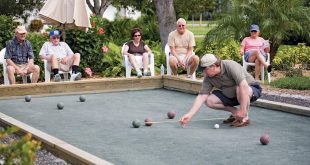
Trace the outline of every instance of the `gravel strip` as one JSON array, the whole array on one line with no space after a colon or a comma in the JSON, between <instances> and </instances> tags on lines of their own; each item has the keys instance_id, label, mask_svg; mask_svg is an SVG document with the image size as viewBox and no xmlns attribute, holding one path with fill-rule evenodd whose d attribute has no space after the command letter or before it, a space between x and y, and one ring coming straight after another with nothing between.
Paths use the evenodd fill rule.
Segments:
<instances>
[{"instance_id":1,"label":"gravel strip","mask_svg":"<svg viewBox=\"0 0 310 165\"><path fill-rule=\"evenodd\" d=\"M38 150L36 154L36 159L34 164L37 165L71 165L71 164L55 156L54 155L43 148L43 149ZM8 137L1 139L0 143L7 144L8 144L10 140L16 140L20 139L20 137L14 134ZM0 165L4 165L4 157L0 155ZM3 131L4 129L4 128L0 126L0 131Z\"/></svg>"},{"instance_id":2,"label":"gravel strip","mask_svg":"<svg viewBox=\"0 0 310 165\"><path fill-rule=\"evenodd\" d=\"M283 93L271 92L263 92L261 97L259 98L261 99L278 102L283 103L290 104L307 107L310 107L310 96L299 95Z\"/></svg>"}]
</instances>

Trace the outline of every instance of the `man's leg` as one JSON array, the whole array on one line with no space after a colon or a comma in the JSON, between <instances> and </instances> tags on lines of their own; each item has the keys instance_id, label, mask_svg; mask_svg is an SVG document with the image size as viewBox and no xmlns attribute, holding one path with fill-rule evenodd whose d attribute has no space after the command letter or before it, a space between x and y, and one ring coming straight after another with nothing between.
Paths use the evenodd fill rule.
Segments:
<instances>
[{"instance_id":1,"label":"man's leg","mask_svg":"<svg viewBox=\"0 0 310 165\"><path fill-rule=\"evenodd\" d=\"M33 83L37 83L38 81L38 80L40 73L40 67L37 65L32 65L27 69L27 73L32 73L32 78L31 82Z\"/></svg>"},{"instance_id":2,"label":"man's leg","mask_svg":"<svg viewBox=\"0 0 310 165\"><path fill-rule=\"evenodd\" d=\"M186 73L192 76L195 71L196 71L199 64L199 57L196 55L191 55L187 60L186 68L187 67L189 67L189 73Z\"/></svg>"},{"instance_id":3,"label":"man's leg","mask_svg":"<svg viewBox=\"0 0 310 165\"><path fill-rule=\"evenodd\" d=\"M79 53L76 53L70 57L73 62L72 65L72 74L70 78L70 81L80 80L82 75L81 74L79 71L80 55Z\"/></svg>"},{"instance_id":4,"label":"man's leg","mask_svg":"<svg viewBox=\"0 0 310 165\"><path fill-rule=\"evenodd\" d=\"M14 67L9 65L10 66L7 66L8 77L10 84L15 84L16 83L15 76L15 68Z\"/></svg>"},{"instance_id":5,"label":"man's leg","mask_svg":"<svg viewBox=\"0 0 310 165\"><path fill-rule=\"evenodd\" d=\"M178 62L178 61L176 57L172 56L169 57L169 62L172 73L172 75L177 75L178 73L177 74L178 64L177 66Z\"/></svg>"},{"instance_id":6,"label":"man's leg","mask_svg":"<svg viewBox=\"0 0 310 165\"><path fill-rule=\"evenodd\" d=\"M227 111L232 113L233 117L236 112L237 108L236 108L232 106L225 106L223 103L216 95L212 94L208 97L206 104L209 107L214 109Z\"/></svg>"},{"instance_id":7,"label":"man's leg","mask_svg":"<svg viewBox=\"0 0 310 165\"><path fill-rule=\"evenodd\" d=\"M52 55L48 56L47 60L50 64L51 62L52 73L53 71L54 78L53 78L55 82L59 82L61 80L61 76L59 74L59 63L56 55Z\"/></svg>"}]
</instances>

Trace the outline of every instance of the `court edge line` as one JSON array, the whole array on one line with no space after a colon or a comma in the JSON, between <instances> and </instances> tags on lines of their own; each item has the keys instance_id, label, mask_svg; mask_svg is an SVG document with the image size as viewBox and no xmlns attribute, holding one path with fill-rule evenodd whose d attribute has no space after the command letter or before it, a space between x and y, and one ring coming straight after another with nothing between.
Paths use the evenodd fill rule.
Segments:
<instances>
[{"instance_id":1,"label":"court edge line","mask_svg":"<svg viewBox=\"0 0 310 165\"><path fill-rule=\"evenodd\" d=\"M107 161L89 153L74 146L68 143L48 134L35 128L28 125L9 116L0 112L0 125L4 124L5 125L18 127L22 133L30 133L32 134L34 139L40 141L45 145L53 150L56 150L57 154L58 157L65 160L70 162L71 163L79 165L113 165L113 164ZM52 151L48 150L49 151L53 153Z\"/></svg>"}]
</instances>

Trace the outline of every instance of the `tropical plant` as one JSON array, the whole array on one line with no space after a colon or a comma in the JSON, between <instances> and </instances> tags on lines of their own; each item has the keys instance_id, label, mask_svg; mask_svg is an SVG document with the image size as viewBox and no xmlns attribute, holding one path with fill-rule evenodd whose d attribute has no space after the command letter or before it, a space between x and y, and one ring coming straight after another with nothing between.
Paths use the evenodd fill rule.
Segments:
<instances>
[{"instance_id":1,"label":"tropical plant","mask_svg":"<svg viewBox=\"0 0 310 165\"><path fill-rule=\"evenodd\" d=\"M294 31L306 35L310 35L310 9L304 6L304 0L249 0L228 0L230 8L226 17L225 17L218 22L218 27L210 31L206 36L204 44L209 43L214 40L222 42L228 39L232 38L237 41L241 41L241 39L249 35L249 30L248 29L251 24L258 24L260 27L261 34L263 38L268 39L271 43L271 60L273 59L279 47L284 39L289 36L290 31Z\"/></svg>"}]
</instances>

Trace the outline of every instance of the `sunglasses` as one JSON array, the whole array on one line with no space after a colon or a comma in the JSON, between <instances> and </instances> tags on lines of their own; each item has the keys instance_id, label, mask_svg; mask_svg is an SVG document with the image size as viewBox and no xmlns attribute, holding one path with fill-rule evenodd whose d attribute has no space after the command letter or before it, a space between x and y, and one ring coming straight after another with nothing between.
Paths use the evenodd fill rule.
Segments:
<instances>
[{"instance_id":1,"label":"sunglasses","mask_svg":"<svg viewBox=\"0 0 310 165\"><path fill-rule=\"evenodd\" d=\"M134 37L140 37L142 35L134 35Z\"/></svg>"},{"instance_id":2,"label":"sunglasses","mask_svg":"<svg viewBox=\"0 0 310 165\"><path fill-rule=\"evenodd\" d=\"M60 37L56 36L57 37L52 37L52 39L60 39Z\"/></svg>"},{"instance_id":3,"label":"sunglasses","mask_svg":"<svg viewBox=\"0 0 310 165\"><path fill-rule=\"evenodd\" d=\"M185 25L178 25L178 27L185 27Z\"/></svg>"},{"instance_id":4,"label":"sunglasses","mask_svg":"<svg viewBox=\"0 0 310 165\"><path fill-rule=\"evenodd\" d=\"M250 32L257 33L255 32L258 32L254 30Z\"/></svg>"}]
</instances>

